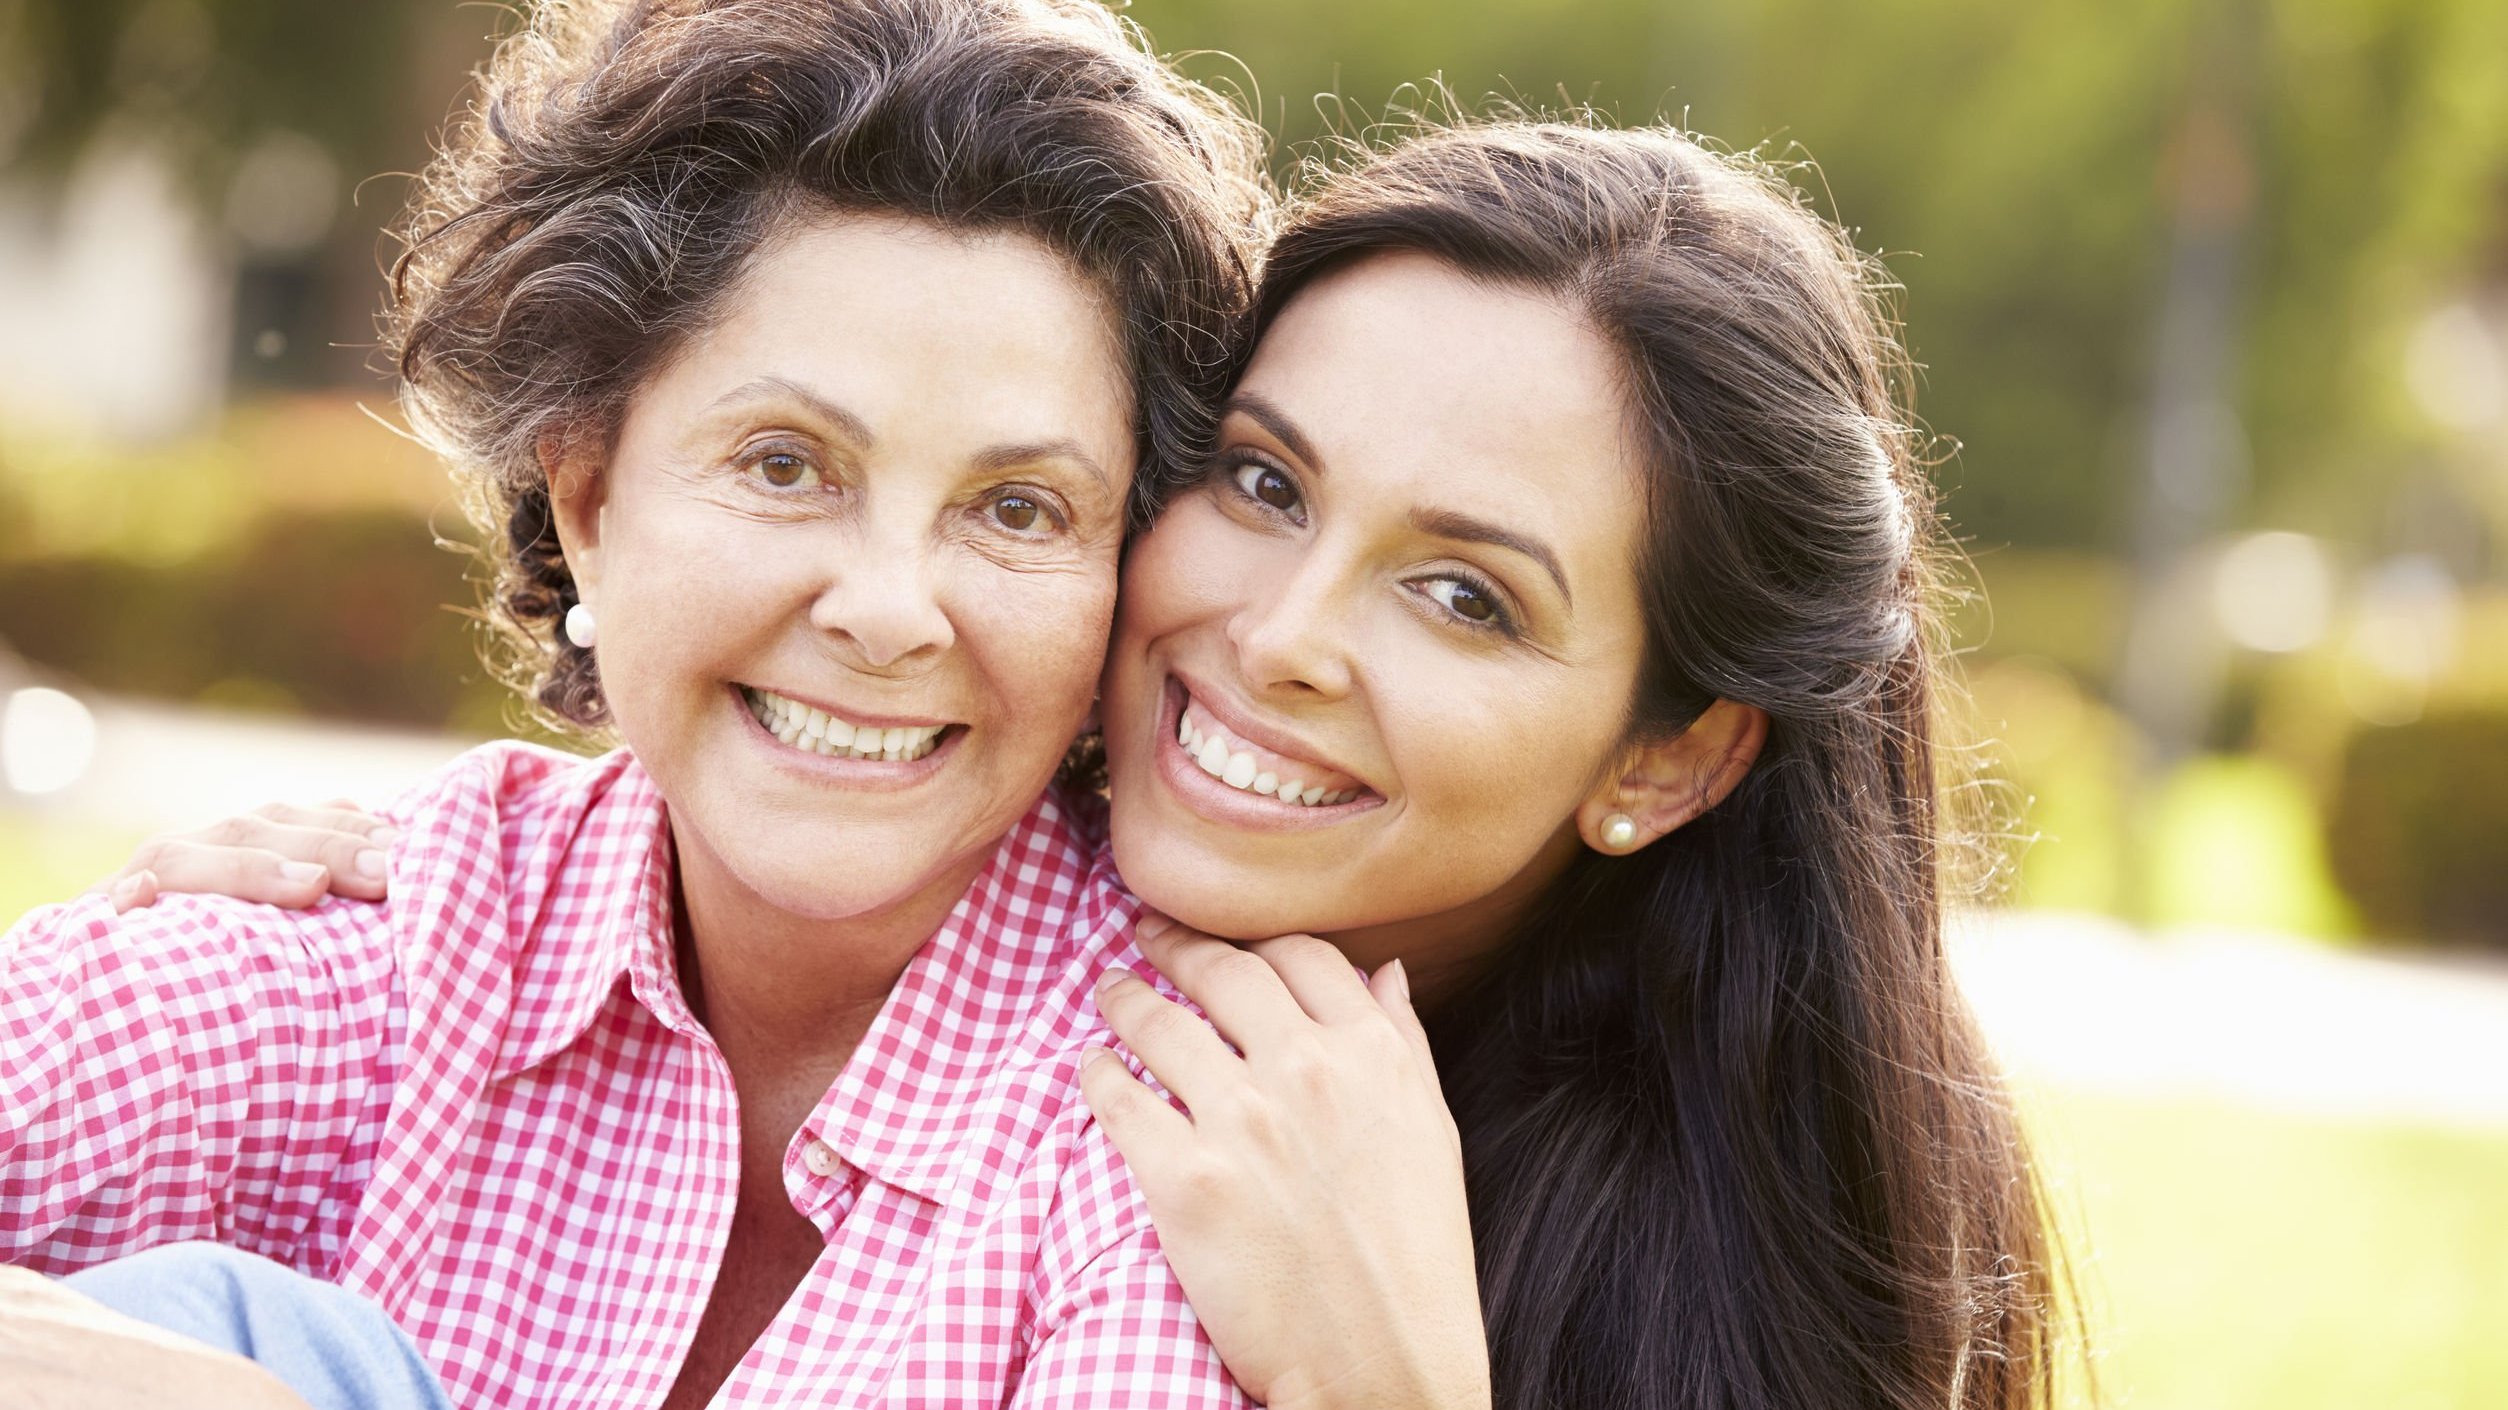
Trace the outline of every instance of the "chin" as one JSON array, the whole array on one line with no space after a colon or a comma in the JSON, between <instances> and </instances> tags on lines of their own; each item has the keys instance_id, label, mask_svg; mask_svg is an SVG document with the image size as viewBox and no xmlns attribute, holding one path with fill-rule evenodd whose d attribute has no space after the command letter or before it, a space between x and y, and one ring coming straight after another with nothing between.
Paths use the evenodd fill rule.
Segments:
<instances>
[{"instance_id":1,"label":"chin","mask_svg":"<svg viewBox=\"0 0 2508 1410\"><path fill-rule=\"evenodd\" d=\"M1283 906L1277 894L1279 886L1241 882L1214 873L1206 858L1196 854L1145 857L1137 867L1128 863L1120 829L1115 840L1116 867L1131 891L1150 907L1187 926L1222 939L1249 941L1296 933L1318 933L1338 927L1325 908Z\"/></svg>"}]
</instances>

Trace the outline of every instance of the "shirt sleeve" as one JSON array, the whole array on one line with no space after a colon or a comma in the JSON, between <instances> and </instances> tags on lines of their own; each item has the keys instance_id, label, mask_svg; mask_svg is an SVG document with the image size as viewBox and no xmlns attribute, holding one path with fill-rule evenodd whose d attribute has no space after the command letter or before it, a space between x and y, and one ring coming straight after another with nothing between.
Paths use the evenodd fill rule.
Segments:
<instances>
[{"instance_id":1,"label":"shirt sleeve","mask_svg":"<svg viewBox=\"0 0 2508 1410\"><path fill-rule=\"evenodd\" d=\"M1039 1259L1044 1269L1069 1268L1051 1277L1036 1306L1027 1364L1009 1404L1012 1410L1080 1410L1084 1407L1179 1407L1183 1410L1241 1410L1255 1405L1226 1370L1163 1255L1140 1193L1103 1132L1090 1122Z\"/></svg>"},{"instance_id":2,"label":"shirt sleeve","mask_svg":"<svg viewBox=\"0 0 2508 1410\"><path fill-rule=\"evenodd\" d=\"M332 1269L366 1177L399 1060L402 1020L389 929L380 905L332 900L311 911L284 911L213 897L180 895L119 917L98 897L35 910L0 938L0 1259L61 1273L174 1239L215 1239L319 1273Z\"/></svg>"}]
</instances>

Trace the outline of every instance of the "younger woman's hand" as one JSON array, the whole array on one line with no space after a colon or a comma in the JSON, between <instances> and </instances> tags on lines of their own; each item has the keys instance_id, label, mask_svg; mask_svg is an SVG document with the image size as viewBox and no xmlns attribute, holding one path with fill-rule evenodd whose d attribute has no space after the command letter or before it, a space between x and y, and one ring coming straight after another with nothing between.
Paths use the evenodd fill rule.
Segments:
<instances>
[{"instance_id":1,"label":"younger woman's hand","mask_svg":"<svg viewBox=\"0 0 2508 1410\"><path fill-rule=\"evenodd\" d=\"M1490 1388L1458 1138L1398 961L1363 981L1339 951L1313 936L1289 936L1239 947L1149 916L1140 929L1141 949L1217 1026L1219 1032L1130 973L1111 970L1096 1000L1122 1042L1190 1109L1181 1114L1109 1053L1092 1053L1081 1071L1086 1100L1140 1183L1167 1259L1224 1361L1246 1392L1269 1407L1487 1407Z\"/></svg>"},{"instance_id":2,"label":"younger woman's hand","mask_svg":"<svg viewBox=\"0 0 2508 1410\"><path fill-rule=\"evenodd\" d=\"M327 894L375 901L387 894L386 850L398 834L388 823L341 799L309 809L275 804L196 829L162 834L144 843L123 868L89 890L108 896L117 913L151 905L160 895L173 892L203 892L291 908L309 908Z\"/></svg>"}]
</instances>

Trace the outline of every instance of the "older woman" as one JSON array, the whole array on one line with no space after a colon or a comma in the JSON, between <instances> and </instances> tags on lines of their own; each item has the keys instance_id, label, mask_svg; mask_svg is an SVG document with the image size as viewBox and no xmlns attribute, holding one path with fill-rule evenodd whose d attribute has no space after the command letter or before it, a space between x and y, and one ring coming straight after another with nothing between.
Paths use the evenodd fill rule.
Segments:
<instances>
[{"instance_id":1,"label":"older woman","mask_svg":"<svg viewBox=\"0 0 2508 1410\"><path fill-rule=\"evenodd\" d=\"M513 745L476 751L400 805L390 903L292 914L194 899L119 918L94 901L35 912L0 947L0 1256L59 1272L177 1239L216 1239L337 1280L387 1308L463 1402L683 1406L728 1402L1230 1405L1241 1400L1176 1289L1133 1188L1078 1097L1090 982L1129 957L1130 903L1099 866L1090 825L1045 791L1091 708L1124 529L1151 465L1194 461L1244 292L1255 144L1224 108L1168 74L1097 6L985 0L668 0L631 6L549 3L499 52L482 109L426 181L392 324L414 418L472 477L501 554L497 607L530 652L539 700L577 726L612 725L627 748L593 764Z\"/></svg>"}]
</instances>

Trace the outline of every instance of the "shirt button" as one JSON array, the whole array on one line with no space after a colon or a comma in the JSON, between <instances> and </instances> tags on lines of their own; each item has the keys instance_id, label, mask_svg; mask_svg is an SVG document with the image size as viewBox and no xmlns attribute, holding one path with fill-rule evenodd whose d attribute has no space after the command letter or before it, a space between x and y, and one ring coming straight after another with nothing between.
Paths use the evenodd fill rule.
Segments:
<instances>
[{"instance_id":1,"label":"shirt button","mask_svg":"<svg viewBox=\"0 0 2508 1410\"><path fill-rule=\"evenodd\" d=\"M824 1178L835 1175L841 1167L840 1158L834 1150L821 1140L812 1137L803 1148L802 1163L812 1175Z\"/></svg>"}]
</instances>

